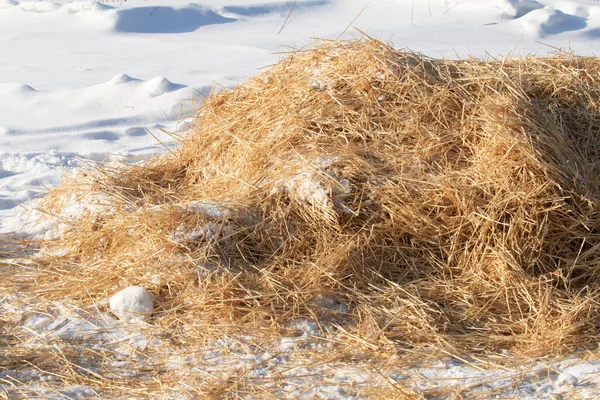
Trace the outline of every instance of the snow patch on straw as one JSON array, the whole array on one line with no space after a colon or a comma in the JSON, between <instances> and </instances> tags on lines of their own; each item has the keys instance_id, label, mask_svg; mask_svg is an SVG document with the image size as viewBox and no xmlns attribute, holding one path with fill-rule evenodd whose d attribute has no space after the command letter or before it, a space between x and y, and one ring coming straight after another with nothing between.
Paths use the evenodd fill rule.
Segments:
<instances>
[{"instance_id":1,"label":"snow patch on straw","mask_svg":"<svg viewBox=\"0 0 600 400\"><path fill-rule=\"evenodd\" d=\"M178 243L182 243L188 241L201 241L208 242L232 235L235 230L233 225L227 222L227 220L238 214L223 204L211 201L194 201L184 205L179 205L175 208L181 213L186 213L199 214L210 220L205 223L192 229L182 223L170 234L170 239Z\"/></svg>"},{"instance_id":2,"label":"snow patch on straw","mask_svg":"<svg viewBox=\"0 0 600 400\"><path fill-rule=\"evenodd\" d=\"M341 209L344 212L348 213L352 212L346 203L346 199L351 193L350 181L336 173L333 169L334 164L342 159L335 157L320 157L310 164L311 169L302 169L287 179L274 186L273 191L282 190L289 194L292 199L299 203L307 203L316 209L327 210Z\"/></svg>"}]
</instances>

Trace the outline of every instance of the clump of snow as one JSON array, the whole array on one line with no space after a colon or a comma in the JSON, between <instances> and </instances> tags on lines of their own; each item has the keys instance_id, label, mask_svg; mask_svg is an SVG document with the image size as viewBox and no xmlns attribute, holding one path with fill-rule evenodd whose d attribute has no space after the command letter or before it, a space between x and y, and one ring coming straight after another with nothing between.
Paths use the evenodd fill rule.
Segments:
<instances>
[{"instance_id":1,"label":"clump of snow","mask_svg":"<svg viewBox=\"0 0 600 400\"><path fill-rule=\"evenodd\" d=\"M200 213L214 219L223 219L231 217L233 214L231 210L222 204L217 202L209 201L193 201L180 208L181 211L196 213Z\"/></svg>"},{"instance_id":2,"label":"clump of snow","mask_svg":"<svg viewBox=\"0 0 600 400\"><path fill-rule=\"evenodd\" d=\"M102 193L90 193L82 198L77 198L77 196L73 194L64 200L64 204L61 215L63 217L77 218L87 214L94 216L99 214L110 215L114 213L113 205L114 201L110 196Z\"/></svg>"},{"instance_id":3,"label":"clump of snow","mask_svg":"<svg viewBox=\"0 0 600 400\"><path fill-rule=\"evenodd\" d=\"M349 311L347 307L343 302L338 299L336 299L329 297L323 296L319 294L313 299L312 303L326 309L341 313L345 313Z\"/></svg>"},{"instance_id":4,"label":"clump of snow","mask_svg":"<svg viewBox=\"0 0 600 400\"><path fill-rule=\"evenodd\" d=\"M171 240L180 243L188 241L196 241L209 242L233 235L235 231L235 226L229 221L236 213L221 203L209 201L194 201L187 204L178 206L177 209L179 213L187 213L198 214L209 220L207 222L199 226L194 227L191 229L183 224L179 225L176 229L170 236Z\"/></svg>"},{"instance_id":5,"label":"clump of snow","mask_svg":"<svg viewBox=\"0 0 600 400\"><path fill-rule=\"evenodd\" d=\"M316 80L311 80L310 83L310 87L316 90L320 90L319 91L323 90L325 86L323 83L323 82Z\"/></svg>"},{"instance_id":6,"label":"clump of snow","mask_svg":"<svg viewBox=\"0 0 600 400\"><path fill-rule=\"evenodd\" d=\"M313 171L303 171L293 177L289 180L283 183L283 187L288 193L292 194L296 200L305 201L314 206L321 207L328 207L330 204L329 193L330 195L330 189L325 187L323 183L318 180Z\"/></svg>"},{"instance_id":7,"label":"clump of snow","mask_svg":"<svg viewBox=\"0 0 600 400\"><path fill-rule=\"evenodd\" d=\"M83 197L73 193L62 198L62 206L58 215L51 217L35 208L29 211L28 224L35 224L37 229L30 230L34 237L42 237L48 241L59 239L66 230L71 227L72 222L84 216L95 218L100 215L113 215L115 212L113 199L106 194L94 192L91 192ZM52 254L59 255L68 253L69 249L55 249Z\"/></svg>"},{"instance_id":8,"label":"clump of snow","mask_svg":"<svg viewBox=\"0 0 600 400\"><path fill-rule=\"evenodd\" d=\"M205 224L191 231L187 230L184 225L180 225L171 235L171 240L176 242L195 241L199 241L208 242L232 235L234 231L233 227L229 224L210 221Z\"/></svg>"},{"instance_id":9,"label":"clump of snow","mask_svg":"<svg viewBox=\"0 0 600 400\"><path fill-rule=\"evenodd\" d=\"M585 362L578 362L572 363L572 360L567 360L561 364L567 365L557 380L557 385L559 381L564 382L573 386L576 385L581 386L589 384L591 380L597 382L600 377L600 365L597 358L589 360ZM566 375L565 376L561 378L562 375ZM570 363L573 365L568 365Z\"/></svg>"},{"instance_id":10,"label":"clump of snow","mask_svg":"<svg viewBox=\"0 0 600 400\"><path fill-rule=\"evenodd\" d=\"M152 295L144 288L137 286L131 286L124 289L111 297L109 302L111 311L122 320L128 322L135 322L144 321L148 319L154 307Z\"/></svg>"},{"instance_id":11,"label":"clump of snow","mask_svg":"<svg viewBox=\"0 0 600 400\"><path fill-rule=\"evenodd\" d=\"M275 186L274 191L282 190L289 194L292 199L299 203L306 203L315 209L321 210L326 212L340 210L345 213L352 213L352 211L346 203L347 198L351 192L351 186L349 180L335 170L335 164L341 160L335 157L323 157L313 161L310 166L310 169L302 169L287 179Z\"/></svg>"},{"instance_id":12,"label":"clump of snow","mask_svg":"<svg viewBox=\"0 0 600 400\"><path fill-rule=\"evenodd\" d=\"M288 337L281 337L278 344L278 349L283 352L288 352L299 348L314 347L315 344L312 339L318 336L319 332L319 326L315 321L306 319L300 319L290 324L289 327L297 331L300 335Z\"/></svg>"},{"instance_id":13,"label":"clump of snow","mask_svg":"<svg viewBox=\"0 0 600 400\"><path fill-rule=\"evenodd\" d=\"M573 375L567 372L562 372L558 377L556 383L556 385L561 386L569 386L573 387L577 385L578 381L578 379Z\"/></svg>"}]
</instances>

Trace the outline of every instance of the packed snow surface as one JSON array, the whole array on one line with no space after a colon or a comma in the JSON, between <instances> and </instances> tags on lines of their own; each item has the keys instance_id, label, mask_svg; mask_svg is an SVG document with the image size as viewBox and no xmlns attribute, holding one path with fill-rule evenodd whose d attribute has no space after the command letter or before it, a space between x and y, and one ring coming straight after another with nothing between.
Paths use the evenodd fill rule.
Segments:
<instances>
[{"instance_id":1,"label":"packed snow surface","mask_svg":"<svg viewBox=\"0 0 600 400\"><path fill-rule=\"evenodd\" d=\"M580 55L595 55L600 44L600 2L593 0L313 0L129 0L125 2L0 0L0 119L0 233L42 234L53 227L27 225L37 198L60 181L62 175L87 163L118 158L131 162L138 156L149 156L175 144L171 133L185 132L190 111L213 86L233 86L278 60L279 53L304 46L314 36L322 38L348 38L361 36L353 26L374 37L391 40L398 47L409 48L436 57L451 57L547 54L559 49L571 50ZM600 363L595 358L552 366L552 374L530 380L532 385L520 385L513 394L520 398L553 398L575 388L582 391L582 397L596 396ZM436 377L451 380L485 379L496 372L482 372L469 366L445 366L422 371L413 386L432 384ZM29 320L31 330L80 333L87 320L74 320L58 330L60 315ZM287 190L304 190L316 199L324 189L304 174L287 186ZM342 370L340 379L360 376L360 372ZM281 339L283 348L295 345L297 339ZM10 308L11 299L4 299L1 306ZM84 396L86 387L72 389ZM344 397L332 391L324 397Z\"/></svg>"}]
</instances>

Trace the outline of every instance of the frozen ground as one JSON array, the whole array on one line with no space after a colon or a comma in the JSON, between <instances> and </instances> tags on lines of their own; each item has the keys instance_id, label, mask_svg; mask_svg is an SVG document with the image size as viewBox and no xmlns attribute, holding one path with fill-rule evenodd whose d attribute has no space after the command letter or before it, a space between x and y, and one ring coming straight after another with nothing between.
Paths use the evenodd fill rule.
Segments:
<instances>
[{"instance_id":1,"label":"frozen ground","mask_svg":"<svg viewBox=\"0 0 600 400\"><path fill-rule=\"evenodd\" d=\"M177 345L170 332L161 331L148 324L123 324L108 312L95 310L83 310L67 302L51 304L42 309L24 299L10 296L1 299L0 308L5 321L19 321L20 346L38 354L35 365L22 364L16 369L0 370L0 399L3 394L9 398L106 398L84 382L65 387L48 366L52 363L67 364L83 375L100 376L115 380L126 379L151 382L151 375L155 373L176 382L171 387L172 398L196 398L187 394L202 382L205 386L226 387L232 376L238 377L241 386L239 394L244 398L266 398L267 390L276 397L316 399L366 399L373 388L398 384L428 398L453 398L451 394L459 394L467 398L538 399L591 399L600 397L600 360L597 353L576 354L557 360L539 360L514 367L496 366L452 358L436 361L426 361L408 366L396 365L392 368L375 364L368 354L359 352L350 360L337 358L335 335L324 338L315 323L300 321L290 326L290 335L268 343L243 335L222 337L204 344L200 353ZM259 387L263 395L254 393L245 387ZM64 373L64 368L53 369ZM404 398L401 391L397 398Z\"/></svg>"},{"instance_id":2,"label":"frozen ground","mask_svg":"<svg viewBox=\"0 0 600 400\"><path fill-rule=\"evenodd\" d=\"M450 57L546 54L560 48L584 55L594 55L600 43L600 2L593 0L315 0L284 1L262 0L135 0L108 2L26 1L0 0L0 233L44 234L43 230L25 224L33 200L58 183L65 170L71 170L87 160L100 161L112 156L148 156L174 144L171 136L163 131L183 133L188 112L214 85L233 86L277 60L280 52L304 46L313 37L330 38L360 36L353 26L374 37L391 40L396 45L434 56ZM390 372L391 379L408 380L416 389L471 382L480 390L502 387L502 397L527 398L567 396L598 397L600 363L594 354L587 354L585 362L572 357L547 365L539 363L527 371L481 371L475 366L453 361L424 369ZM115 321L106 315L92 317L99 322L92 328L89 316L72 318L59 306L41 318L25 300L8 297L0 299L0 320L20 321L32 341L39 335L80 335L101 325L104 333L96 338L107 351L121 352L107 336ZM339 364L339 372L320 371L331 378L322 397L344 397L343 380L359 386L365 375L376 374L367 364ZM268 366L265 375L286 369L286 357L270 358L263 352L250 351L228 359L235 365L218 368L237 368L241 364ZM27 374L16 377L12 371L0 371L0 383L10 388L10 379L27 380ZM94 396L87 388L61 388L57 393L75 392L83 396ZM21 385L42 397L55 396L26 382ZM192 377L197 359L182 360ZM202 365L218 364L220 349L211 358ZM307 378L301 378L295 385L315 384ZM309 333L302 340L305 346L312 346Z\"/></svg>"}]
</instances>

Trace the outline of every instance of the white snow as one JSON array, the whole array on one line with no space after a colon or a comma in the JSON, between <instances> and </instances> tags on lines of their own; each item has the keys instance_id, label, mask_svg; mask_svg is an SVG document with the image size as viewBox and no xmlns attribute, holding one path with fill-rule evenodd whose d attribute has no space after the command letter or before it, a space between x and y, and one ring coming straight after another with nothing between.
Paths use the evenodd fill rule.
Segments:
<instances>
[{"instance_id":1,"label":"white snow","mask_svg":"<svg viewBox=\"0 0 600 400\"><path fill-rule=\"evenodd\" d=\"M56 339L69 342L70 348L84 354L87 345L93 353L111 354L111 367L123 374L135 375L143 368L158 362L162 371L170 371L180 376L182 388L210 375L228 378L233 371L245 370L249 380L257 379L285 381L280 397L291 398L312 398L316 395L332 399L346 399L376 382L396 382L415 390L444 389L451 393L454 388L469 387L474 398L485 398L554 399L561 396L565 398L597 398L600 394L600 358L588 352L585 358L576 354L557 361L542 360L508 368L504 367L480 366L453 358L398 369L378 370L368 361L354 360L323 362L304 358L316 353L325 357L336 350L334 343L340 339L333 337L326 341L319 340L322 334L315 321L299 320L289 325L291 333L268 346L253 344L253 338L248 336L224 337L207 343L200 354L185 354L154 333L150 324L120 324L110 313L102 311L104 304L81 309L67 301L53 303L43 310L38 310L34 300L15 295L0 298L0 317L2 321L22 322L21 342L30 349L41 348ZM41 388L30 382L45 382L56 378L37 369L21 367L18 371L8 369L0 371L0 382L8 382L10 377L18 379L22 390L34 389L41 398L63 398L55 388ZM94 391L83 384L82 386L60 388L60 394L75 391L83 397ZM91 363L87 368L94 371L95 364ZM158 355L160 359L152 359L151 354Z\"/></svg>"},{"instance_id":2,"label":"white snow","mask_svg":"<svg viewBox=\"0 0 600 400\"><path fill-rule=\"evenodd\" d=\"M0 189L0 233L16 232L22 235L49 237L57 234L57 223L37 222L36 199L58 183L65 172L69 173L89 162L99 162L117 157L128 160L161 152L175 143L171 135L164 132L185 132L190 111L213 86L233 86L279 59L278 53L304 46L313 38L359 37L356 27L373 37L392 40L398 47L409 48L436 57L450 57L547 54L561 48L583 55L597 54L600 41L600 2L593 0L297 0L131 0L121 2L0 0ZM454 362L418 370L390 371L390 377L419 388L485 381L492 389L507 385L505 394L520 398L552 398L576 389L584 399L600 396L600 361L593 357L584 360L575 355L554 364L527 366L524 371L482 370ZM327 164L302 170L280 187L312 205L343 208L344 189L349 183L329 172ZM94 327L114 327L111 335L124 334L108 313L71 316L63 309L50 314L24 317L27 329L68 339L85 334L98 338L105 334ZM239 359L227 359L220 348L200 361L183 359L190 370L211 369L205 365L218 364L225 370L255 364L249 376L275 376L278 370L292 377L315 372L298 368L287 372L288 358L261 353L244 354L233 352ZM289 388L285 396L342 398L346 395L340 383L357 384L374 372L365 364L342 364L333 374L323 367L318 371L335 379L303 393L298 386ZM222 205L199 201L182 207L183 212L201 212L214 221L225 221L232 211ZM74 199L62 209L65 217L102 208L106 198ZM298 337L282 338L272 351L292 350L313 343L315 331L302 329ZM186 240L208 239L216 234L228 234L218 222L211 222L195 230L182 233ZM16 297L2 298L0 316L28 314L26 310L18 310ZM138 301L143 312L152 312L151 297L140 291ZM64 388L65 396L91 395L89 387ZM154 346L152 339L138 337L131 346ZM331 299L321 299L325 308L345 309ZM316 79L307 83L319 90L325 83ZM529 376L524 382L511 384L515 376ZM40 397L51 397L57 394L38 390ZM127 301L115 309L130 311ZM305 378L297 378L300 384L314 385ZM0 378L10 372L0 370ZM535 376L537 370L548 373Z\"/></svg>"},{"instance_id":3,"label":"white snow","mask_svg":"<svg viewBox=\"0 0 600 400\"><path fill-rule=\"evenodd\" d=\"M567 31L585 28L587 24L585 18L579 17L575 15L567 14L560 10L548 7L537 9L530 12L526 15L522 17L521 26L528 32L532 33L536 36L541 37L548 35L556 34Z\"/></svg>"},{"instance_id":4,"label":"white snow","mask_svg":"<svg viewBox=\"0 0 600 400\"><path fill-rule=\"evenodd\" d=\"M144 288L137 286L129 286L112 296L109 303L111 311L123 321L130 322L144 321L150 317L154 307L153 296Z\"/></svg>"},{"instance_id":5,"label":"white snow","mask_svg":"<svg viewBox=\"0 0 600 400\"><path fill-rule=\"evenodd\" d=\"M556 381L556 385L559 386L563 386L565 385L574 387L578 383L578 379L573 375L570 373L565 371L559 375Z\"/></svg>"}]
</instances>

